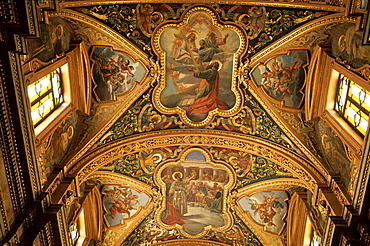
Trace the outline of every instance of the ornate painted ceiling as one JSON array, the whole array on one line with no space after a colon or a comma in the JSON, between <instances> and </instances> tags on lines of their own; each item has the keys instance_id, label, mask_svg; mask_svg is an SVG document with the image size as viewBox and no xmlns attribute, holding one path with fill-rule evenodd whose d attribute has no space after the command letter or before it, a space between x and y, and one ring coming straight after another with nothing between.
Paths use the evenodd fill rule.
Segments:
<instances>
[{"instance_id":1,"label":"ornate painted ceiling","mask_svg":"<svg viewBox=\"0 0 370 246\"><path fill-rule=\"evenodd\" d=\"M87 186L97 186L97 199L91 209L98 212L103 233L99 245L286 245L288 229L296 219L289 218L289 213L294 207L293 194L305 193L312 210L318 213L318 202L327 199L320 190L325 188L337 191L334 196L344 204L352 199L358 165L356 153L348 154L349 149L325 120L307 121L307 104L310 100L314 67L312 59L320 49L330 49L333 55L346 61L356 68L368 63L368 57L356 56L348 45L341 46L342 36L354 28L360 17L343 12L347 8L342 2L326 1L287 2L283 1L190 3L119 1L65 1L56 2L56 10L40 12L42 37L38 39L27 39L28 54L24 56L24 64L35 59L44 64L69 52L71 48L81 44L85 69L68 68L90 79L86 83L86 99L91 110L86 114L78 111L67 115L58 127L38 140L36 148L45 191L51 192L63 177L75 180L71 187L77 200ZM68 218L73 222L79 206L70 201L67 205ZM323 238L325 228L318 226L315 231ZM48 4L39 2L40 7Z\"/></svg>"}]
</instances>

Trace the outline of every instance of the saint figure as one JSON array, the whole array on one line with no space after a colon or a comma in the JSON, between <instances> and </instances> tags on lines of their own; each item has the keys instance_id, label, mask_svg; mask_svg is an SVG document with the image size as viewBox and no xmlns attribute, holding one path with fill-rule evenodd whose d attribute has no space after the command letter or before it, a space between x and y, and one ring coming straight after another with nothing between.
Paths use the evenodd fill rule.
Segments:
<instances>
[{"instance_id":1,"label":"saint figure","mask_svg":"<svg viewBox=\"0 0 370 246\"><path fill-rule=\"evenodd\" d=\"M200 84L197 90L197 93L195 97L195 101L190 106L187 111L187 115L191 115L195 113L207 113L212 110L217 108L225 110L230 109L230 106L220 99L218 95L220 85L219 76L219 72L218 72L221 67L221 61L212 61L207 67L205 71L196 70L192 68L187 69L194 72L194 77L203 79Z\"/></svg>"}]
</instances>

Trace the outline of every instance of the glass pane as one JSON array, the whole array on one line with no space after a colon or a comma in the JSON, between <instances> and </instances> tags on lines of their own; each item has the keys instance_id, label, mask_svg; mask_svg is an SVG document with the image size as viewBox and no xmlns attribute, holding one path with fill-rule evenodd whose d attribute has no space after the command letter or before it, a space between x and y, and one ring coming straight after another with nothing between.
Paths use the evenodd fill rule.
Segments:
<instances>
[{"instance_id":1,"label":"glass pane","mask_svg":"<svg viewBox=\"0 0 370 246\"><path fill-rule=\"evenodd\" d=\"M345 106L348 90L349 85L348 82L349 82L347 78L342 75L341 76L339 82L338 90L337 101L335 109L338 111L343 113L344 111L344 104Z\"/></svg>"},{"instance_id":2,"label":"glass pane","mask_svg":"<svg viewBox=\"0 0 370 246\"><path fill-rule=\"evenodd\" d=\"M50 77L51 76L47 75L29 86L28 87L28 94L31 103L35 101L37 98L41 96L49 90L52 88Z\"/></svg>"},{"instance_id":3,"label":"glass pane","mask_svg":"<svg viewBox=\"0 0 370 246\"><path fill-rule=\"evenodd\" d=\"M59 68L51 73L52 78L53 94L54 92L55 104L57 105L61 103L62 101L62 86L60 74Z\"/></svg>"},{"instance_id":4,"label":"glass pane","mask_svg":"<svg viewBox=\"0 0 370 246\"><path fill-rule=\"evenodd\" d=\"M359 132L360 131L364 136L366 132L368 127L368 116L366 115L362 115L362 119L360 123L357 128L358 128Z\"/></svg>"},{"instance_id":5,"label":"glass pane","mask_svg":"<svg viewBox=\"0 0 370 246\"><path fill-rule=\"evenodd\" d=\"M42 118L39 114L37 109L37 107L35 111L34 109L31 113L31 117L34 125L36 125Z\"/></svg>"},{"instance_id":6,"label":"glass pane","mask_svg":"<svg viewBox=\"0 0 370 246\"><path fill-rule=\"evenodd\" d=\"M363 135L366 133L368 124L370 107L370 93L366 90L360 86L343 75L340 75L338 82L338 87L336 99L335 110L356 130Z\"/></svg>"},{"instance_id":7,"label":"glass pane","mask_svg":"<svg viewBox=\"0 0 370 246\"><path fill-rule=\"evenodd\" d=\"M356 109L353 108L353 104L349 106L348 106L345 111L344 116L354 127L355 125L355 121L354 121L356 113L357 113Z\"/></svg>"},{"instance_id":8,"label":"glass pane","mask_svg":"<svg viewBox=\"0 0 370 246\"><path fill-rule=\"evenodd\" d=\"M370 111L370 96L369 92L365 90L360 86L356 84L353 82L351 82L351 89L349 94L352 99L368 111Z\"/></svg>"},{"instance_id":9,"label":"glass pane","mask_svg":"<svg viewBox=\"0 0 370 246\"><path fill-rule=\"evenodd\" d=\"M44 96L41 100L31 107L31 114L34 125L35 124L45 117L46 115L54 109L54 105L53 100L52 93L48 93L50 94Z\"/></svg>"},{"instance_id":10,"label":"glass pane","mask_svg":"<svg viewBox=\"0 0 370 246\"><path fill-rule=\"evenodd\" d=\"M52 93L50 93L42 99L38 104L39 111L41 116L45 116L50 110L54 108L53 99L52 97Z\"/></svg>"},{"instance_id":11,"label":"glass pane","mask_svg":"<svg viewBox=\"0 0 370 246\"><path fill-rule=\"evenodd\" d=\"M61 78L60 67L49 74L37 81L28 86L28 95L30 99L31 107L31 115L34 126L35 125L42 121L48 115L60 105L63 103L62 88L62 83Z\"/></svg>"}]
</instances>

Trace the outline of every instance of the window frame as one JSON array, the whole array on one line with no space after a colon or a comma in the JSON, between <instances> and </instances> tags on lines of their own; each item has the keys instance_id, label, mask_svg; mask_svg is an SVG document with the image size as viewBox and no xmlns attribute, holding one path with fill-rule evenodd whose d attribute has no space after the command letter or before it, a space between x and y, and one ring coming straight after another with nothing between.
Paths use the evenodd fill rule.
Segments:
<instances>
[{"instance_id":1,"label":"window frame","mask_svg":"<svg viewBox=\"0 0 370 246\"><path fill-rule=\"evenodd\" d=\"M25 84L25 94L31 107L27 91L28 86L58 68L61 68L61 72L63 87L63 96L64 102L39 124L34 129L35 137L35 141L37 145L53 133L57 127L61 125L66 118L71 114L77 111L80 114L88 115L90 113L91 101L91 91L92 85L90 68L88 63L89 59L88 53L84 41L77 44L74 44L71 51L64 55L64 56L45 63L35 58L24 64L22 67ZM31 108L29 106L28 111L30 126L34 126L31 115Z\"/></svg>"},{"instance_id":2,"label":"window frame","mask_svg":"<svg viewBox=\"0 0 370 246\"><path fill-rule=\"evenodd\" d=\"M56 68L56 69L37 80L31 83L27 88L28 95L30 98L30 86L34 84L37 85L39 81L44 79L45 78L49 79L50 86L47 90L37 95L39 93L35 92L35 99L31 101L31 97L30 99L31 113L31 119L32 117L32 107L37 106L35 105L39 103L38 102L42 101L51 94L52 96L51 100L53 105L49 112L45 113L45 115L43 116L39 115L39 120L35 123L33 119L32 120L35 129L36 128L44 121L54 113L58 108L66 103L64 97L66 96L65 89L65 84L66 84L63 80L67 78L66 73L68 73L68 64L66 64L61 67ZM54 71L57 71L61 85L57 88L55 88L55 84L52 82L53 78L52 78ZM56 103L55 101L56 97L54 91L59 89L60 87L60 94L61 102ZM40 107L39 105L36 109Z\"/></svg>"},{"instance_id":3,"label":"window frame","mask_svg":"<svg viewBox=\"0 0 370 246\"><path fill-rule=\"evenodd\" d=\"M329 79L329 88L327 91L327 97L326 106L324 114L329 124L334 128L337 135L341 137L342 141L348 142L356 149L360 149L364 142L364 139L368 131L366 131L365 135L361 135L352 125L335 110L336 99L337 95L338 85L338 81L341 75L343 75L360 86L365 90L370 91L370 87L363 78L362 78L346 68L336 62L333 62L331 72Z\"/></svg>"},{"instance_id":4,"label":"window frame","mask_svg":"<svg viewBox=\"0 0 370 246\"><path fill-rule=\"evenodd\" d=\"M338 63L334 58L330 56L330 49L327 47L317 46L312 56L306 82L306 102L304 110L306 121L317 121L319 118L326 122L327 124L346 146L348 148L350 155L350 159L355 158L356 166L362 158L362 151L365 139L368 134L368 130L364 137L358 133L336 112L334 108L339 76L341 73L366 90L370 91L370 85L361 77L342 64Z\"/></svg>"},{"instance_id":5,"label":"window frame","mask_svg":"<svg viewBox=\"0 0 370 246\"><path fill-rule=\"evenodd\" d=\"M55 129L54 127L62 123L61 121L70 113L72 109L71 102L70 77L69 69L69 65L66 58L59 60L52 64L34 73L25 76L27 89L28 89L28 86L44 77L60 67L60 71L62 79L63 97L63 101L59 107L54 110L39 123L34 126L35 135L38 137L44 132L46 134L45 130L51 129ZM30 116L31 125L33 125L32 117ZM28 98L28 92L27 95Z\"/></svg>"}]
</instances>

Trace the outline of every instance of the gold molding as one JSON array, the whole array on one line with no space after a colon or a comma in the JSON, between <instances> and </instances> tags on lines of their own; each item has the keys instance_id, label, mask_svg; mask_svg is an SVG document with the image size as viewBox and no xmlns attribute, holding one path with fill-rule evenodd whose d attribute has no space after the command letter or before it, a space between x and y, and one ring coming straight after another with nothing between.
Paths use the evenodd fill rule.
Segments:
<instances>
[{"instance_id":1,"label":"gold molding","mask_svg":"<svg viewBox=\"0 0 370 246\"><path fill-rule=\"evenodd\" d=\"M125 94L125 98L130 98L124 103L120 103L120 105L112 114L113 117L106 122L102 124L103 126L95 131L92 138L83 143L82 149L66 164L65 169L66 170L70 168L70 163L74 163L78 159L92 147L98 139L100 139L118 119L137 99L141 95L152 85L153 81L152 75L153 71L148 69L153 66L153 62L149 61L148 55L128 41L115 31L109 27L100 23L92 18L83 15L71 10L64 10L59 12L48 12L48 17L52 17L56 16L68 18L81 22L89 26L95 30L103 33L115 41L115 45L111 44L111 47L116 50L130 50L130 56L141 63L147 70L146 77L138 84L127 93L129 94ZM99 43L95 43L91 45L103 45Z\"/></svg>"},{"instance_id":2,"label":"gold molding","mask_svg":"<svg viewBox=\"0 0 370 246\"><path fill-rule=\"evenodd\" d=\"M326 230L325 229L325 234L324 238L326 238L325 246L328 245L328 246L331 245L333 235L334 231L334 226L335 228L334 220L333 222L329 216L329 218L327 224L327 228L325 228Z\"/></svg>"},{"instance_id":3,"label":"gold molding","mask_svg":"<svg viewBox=\"0 0 370 246\"><path fill-rule=\"evenodd\" d=\"M326 183L325 178L306 158L277 145L265 140L251 136L220 131L204 130L182 130L166 130L159 133L153 132L129 137L107 145L86 155L74 163L70 163L70 167L67 176L73 176L77 174L78 182L82 182L83 180L87 179L89 175L100 167L124 155L142 150L174 145L201 146L207 146L229 148L261 156L274 162L286 168L293 173L293 175L303 180L313 192L317 183Z\"/></svg>"},{"instance_id":4,"label":"gold molding","mask_svg":"<svg viewBox=\"0 0 370 246\"><path fill-rule=\"evenodd\" d=\"M294 142L297 146L309 159L311 161L315 164L315 166L324 177L325 177L327 184L329 184L330 176L329 172L328 171L317 157L309 150L308 149L301 141L284 122L272 109L274 107L269 107L270 103L267 101L262 100L262 99L258 93L256 92L252 86L249 86L249 91L262 106L266 111L273 119L276 123L282 130L287 136L290 139Z\"/></svg>"},{"instance_id":5,"label":"gold molding","mask_svg":"<svg viewBox=\"0 0 370 246\"><path fill-rule=\"evenodd\" d=\"M34 196L38 195L40 191L41 187L39 182L37 182L38 170L35 169L36 165L36 160L34 152L30 151L33 150L33 141L30 141L30 135L32 139L32 134L33 128L29 126L29 115L24 112L28 112L25 102L27 98L24 93L26 90L24 86L22 74L18 73L21 71L19 59L19 55L15 52L9 52L9 58L10 64L12 71L13 82L15 87L16 99L18 103L18 112L21 123L22 130L23 134L23 139L25 147L24 149L26 156L30 173L30 181L32 185L32 191ZM22 174L22 170L19 161L19 154L15 139L11 139L13 140L11 148L13 149L15 157L12 164L13 166L13 172L17 174L16 177L10 178L8 179L9 187L13 187L11 194L13 203L14 211L20 212L20 211L24 212L25 203L26 195L26 189L21 181L23 179ZM17 179L16 186L10 182L14 180L13 178ZM17 197L14 193L14 189L18 189L17 192ZM11 132L15 130L12 125Z\"/></svg>"},{"instance_id":6,"label":"gold molding","mask_svg":"<svg viewBox=\"0 0 370 246\"><path fill-rule=\"evenodd\" d=\"M98 178L109 178L109 179L121 182L121 184L126 184L133 187L138 190L141 191L151 190L152 188L152 186L150 186L142 182L126 176L119 174L106 171L96 171L98 172L94 172L91 176L90 174L89 179ZM151 193L147 195L154 195ZM140 185L137 184L140 183Z\"/></svg>"},{"instance_id":7,"label":"gold molding","mask_svg":"<svg viewBox=\"0 0 370 246\"><path fill-rule=\"evenodd\" d=\"M107 228L106 235L104 240L103 245L109 246L113 245L117 245L117 242L123 242L130 234L142 221L146 217L152 212L161 201L162 197L158 195L156 189L146 184L123 175L118 174L105 171L99 171L88 177L91 178L104 178L109 179L111 184L114 184L115 181L119 182L119 183L134 189L141 193L145 193L149 198L147 204L144 209L139 209L138 213L131 217L127 219L125 219L125 223L120 225L111 226Z\"/></svg>"},{"instance_id":8,"label":"gold molding","mask_svg":"<svg viewBox=\"0 0 370 246\"><path fill-rule=\"evenodd\" d=\"M284 186L298 186L303 187L307 189L309 189L309 188L306 183L296 179L290 178L278 178L280 179L275 179L266 181L262 181L257 183L250 184L246 187L245 187L238 189L238 193L237 195L238 197L245 196L249 196L255 193L264 191L274 189L277 187Z\"/></svg>"},{"instance_id":9,"label":"gold molding","mask_svg":"<svg viewBox=\"0 0 370 246\"><path fill-rule=\"evenodd\" d=\"M367 153L367 158L363 158L365 161L360 165L363 167L363 171L361 175L358 180L360 180L359 187L356 187L357 193L356 191L357 196L354 199L355 207L358 212L361 212L361 208L362 208L366 191L366 186L369 179L370 167L370 156L368 151L365 151L366 155ZM368 144L366 144L367 149L368 148Z\"/></svg>"},{"instance_id":10,"label":"gold molding","mask_svg":"<svg viewBox=\"0 0 370 246\"><path fill-rule=\"evenodd\" d=\"M66 17L79 21L96 29L103 33L117 42L117 45L121 45L122 47L126 47L131 51L130 54L134 54L137 55L136 59L146 60L148 59L148 55L134 45L117 32L108 26L88 16L79 13L72 10L62 10L64 11L56 12L48 12L48 17L56 17L54 16L62 17Z\"/></svg>"},{"instance_id":11,"label":"gold molding","mask_svg":"<svg viewBox=\"0 0 370 246\"><path fill-rule=\"evenodd\" d=\"M337 13L326 17L322 17L314 21L303 25L298 29L294 30L287 35L276 41L272 44L266 48L260 51L256 54L250 58L250 61L248 65L252 67L256 65L267 56L272 54L292 40L305 33L313 30L318 27L334 23L343 22L356 22L359 17L349 17L343 16L343 13Z\"/></svg>"},{"instance_id":12,"label":"gold molding","mask_svg":"<svg viewBox=\"0 0 370 246\"><path fill-rule=\"evenodd\" d=\"M244 1L238 0L232 1L224 1L221 3L225 4L238 5L236 4L245 5L252 5L261 6L289 8L304 8L316 10L323 10L341 12L345 12L345 7L333 5L318 3L311 1L314 3L304 3L300 1L294 2L294 0L289 2L271 1L265 0L267 1L262 1L248 0ZM128 4L143 3L142 1L136 0L118 0L112 1L92 0L88 1L86 0L82 1L78 1L74 0L76 1L71 1L60 3L60 7L68 7L87 6L109 4ZM197 1L191 0L186 2L189 4L211 4L213 3L216 4L220 2L205 0L199 0ZM148 0L144 3L163 3L163 1L157 0ZM165 3L178 3L178 1L174 0L170 0Z\"/></svg>"},{"instance_id":13,"label":"gold molding","mask_svg":"<svg viewBox=\"0 0 370 246\"><path fill-rule=\"evenodd\" d=\"M218 242L212 241L212 242L204 240L180 239L178 240L172 240L168 242L161 242L152 244L150 245L156 246L154 245L161 246L201 246L205 245L212 246L226 246L230 244L226 244Z\"/></svg>"}]
</instances>

